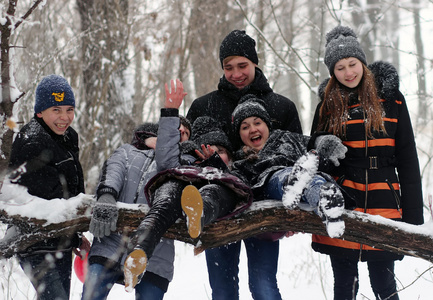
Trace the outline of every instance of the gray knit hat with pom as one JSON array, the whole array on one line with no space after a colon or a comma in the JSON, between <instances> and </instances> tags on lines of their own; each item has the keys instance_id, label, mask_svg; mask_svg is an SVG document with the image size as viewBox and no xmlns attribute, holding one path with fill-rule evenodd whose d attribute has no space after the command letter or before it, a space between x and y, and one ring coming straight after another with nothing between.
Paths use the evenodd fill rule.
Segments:
<instances>
[{"instance_id":1,"label":"gray knit hat with pom","mask_svg":"<svg viewBox=\"0 0 433 300\"><path fill-rule=\"evenodd\" d=\"M192 126L192 135L191 140L195 142L198 146L205 145L210 145L221 146L225 148L231 153L233 152L233 148L226 134L222 129L218 121L208 116L202 116L197 118L194 122Z\"/></svg>"},{"instance_id":2,"label":"gray knit hat with pom","mask_svg":"<svg viewBox=\"0 0 433 300\"><path fill-rule=\"evenodd\" d=\"M252 116L261 118L267 125L270 131L272 129L270 116L265 107L266 107L265 102L261 99L257 98L255 95L247 94L240 99L239 103L232 113L232 129L235 134L239 134L240 127L242 122L247 118L252 117Z\"/></svg>"},{"instance_id":3,"label":"gray knit hat with pom","mask_svg":"<svg viewBox=\"0 0 433 300\"><path fill-rule=\"evenodd\" d=\"M335 65L339 60L350 57L354 57L360 60L363 64L367 65L366 56L359 43L357 39L357 35L355 33L351 28L344 26L339 25L331 30L326 34L326 38L325 53L324 62L332 76L334 73L334 69Z\"/></svg>"}]
</instances>

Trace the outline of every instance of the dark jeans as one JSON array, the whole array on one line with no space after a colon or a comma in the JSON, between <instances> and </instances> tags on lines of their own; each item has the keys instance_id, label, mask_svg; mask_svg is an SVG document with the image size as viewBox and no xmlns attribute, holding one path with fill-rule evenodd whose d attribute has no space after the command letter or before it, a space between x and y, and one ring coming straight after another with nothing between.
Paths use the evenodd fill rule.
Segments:
<instances>
[{"instance_id":1,"label":"dark jeans","mask_svg":"<svg viewBox=\"0 0 433 300\"><path fill-rule=\"evenodd\" d=\"M276 276L278 264L279 246L279 241L275 241L263 240L254 238L244 240L248 261L249 288L254 300L280 300L281 296L278 289ZM241 242L238 242L212 249L206 250L206 256L210 285L212 289L212 300L224 300L228 299L233 300L239 299L239 280L238 276L239 268L239 259L241 247Z\"/></svg>"},{"instance_id":2,"label":"dark jeans","mask_svg":"<svg viewBox=\"0 0 433 300\"><path fill-rule=\"evenodd\" d=\"M19 261L22 268L31 281L37 292L38 298L40 300L60 300L69 299L71 275L72 269L72 251L65 252L49 253L31 255L24 257L19 257Z\"/></svg>"},{"instance_id":3,"label":"dark jeans","mask_svg":"<svg viewBox=\"0 0 433 300\"><path fill-rule=\"evenodd\" d=\"M83 293L82 300L105 300L113 286L123 274L118 268L106 268L103 264L94 263L89 265L85 282L83 289ZM158 300L162 300L166 292L148 280L144 278L135 287L135 299Z\"/></svg>"},{"instance_id":4,"label":"dark jeans","mask_svg":"<svg viewBox=\"0 0 433 300\"><path fill-rule=\"evenodd\" d=\"M331 255L330 257L334 275L334 300L351 300L356 298L359 286L358 261L342 258L338 256ZM370 279L370 283L376 299L398 300L399 298L396 289L396 283L394 273L394 260L387 260L385 261L371 261L367 262Z\"/></svg>"}]
</instances>

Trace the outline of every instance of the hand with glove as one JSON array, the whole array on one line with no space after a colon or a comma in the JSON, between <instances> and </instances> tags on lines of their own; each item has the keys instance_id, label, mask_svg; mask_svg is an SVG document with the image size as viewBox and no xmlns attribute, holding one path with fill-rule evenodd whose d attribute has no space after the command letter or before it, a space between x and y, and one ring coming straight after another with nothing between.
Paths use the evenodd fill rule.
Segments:
<instances>
[{"instance_id":1,"label":"hand with glove","mask_svg":"<svg viewBox=\"0 0 433 300\"><path fill-rule=\"evenodd\" d=\"M315 148L319 155L322 159L327 160L331 162L336 166L340 165L339 159L344 159L347 151L347 147L343 145L342 141L334 135L328 134L326 135L321 135L316 137L315 144Z\"/></svg>"},{"instance_id":2,"label":"hand with glove","mask_svg":"<svg viewBox=\"0 0 433 300\"><path fill-rule=\"evenodd\" d=\"M98 199L93 209L92 215L89 227L89 231L94 235L94 237L100 238L106 236L110 236L111 232L116 230L116 225L118 217L118 210L117 206L116 201L113 195L108 193L103 193Z\"/></svg>"}]
</instances>

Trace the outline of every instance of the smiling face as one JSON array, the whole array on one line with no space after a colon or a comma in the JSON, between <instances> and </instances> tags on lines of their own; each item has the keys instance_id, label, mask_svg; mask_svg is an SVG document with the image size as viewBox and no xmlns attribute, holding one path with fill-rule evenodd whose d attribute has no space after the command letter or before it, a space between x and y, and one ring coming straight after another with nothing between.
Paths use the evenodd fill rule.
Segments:
<instances>
[{"instance_id":1,"label":"smiling face","mask_svg":"<svg viewBox=\"0 0 433 300\"><path fill-rule=\"evenodd\" d=\"M59 135L63 135L72 122L74 118L74 106L52 106L39 113L37 113L37 117L42 118L49 128L55 133Z\"/></svg>"},{"instance_id":2,"label":"smiling face","mask_svg":"<svg viewBox=\"0 0 433 300\"><path fill-rule=\"evenodd\" d=\"M224 60L223 65L224 73L225 77L228 81L239 89L243 89L254 81L255 75L255 64L251 61L245 57L239 56L233 56L228 59Z\"/></svg>"},{"instance_id":3,"label":"smiling face","mask_svg":"<svg viewBox=\"0 0 433 300\"><path fill-rule=\"evenodd\" d=\"M266 123L262 119L258 117L253 116L249 117L242 121L239 131L240 137L242 141L245 145L257 150L261 150L265 144L269 137L269 129Z\"/></svg>"},{"instance_id":4,"label":"smiling face","mask_svg":"<svg viewBox=\"0 0 433 300\"><path fill-rule=\"evenodd\" d=\"M349 88L353 88L357 87L361 80L363 76L363 65L359 59L352 57L342 59L336 63L334 69L334 73L338 81L342 84Z\"/></svg>"}]
</instances>

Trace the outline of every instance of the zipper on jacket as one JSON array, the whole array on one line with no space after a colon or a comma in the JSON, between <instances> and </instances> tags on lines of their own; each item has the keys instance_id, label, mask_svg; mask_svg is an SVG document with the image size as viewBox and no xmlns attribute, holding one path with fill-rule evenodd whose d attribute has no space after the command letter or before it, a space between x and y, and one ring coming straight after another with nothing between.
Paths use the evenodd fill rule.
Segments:
<instances>
[{"instance_id":1,"label":"zipper on jacket","mask_svg":"<svg viewBox=\"0 0 433 300\"><path fill-rule=\"evenodd\" d=\"M68 155L69 154L72 156L62 161L58 162L55 163L56 166L68 161L73 161L74 159L71 153L68 151Z\"/></svg>"},{"instance_id":2,"label":"zipper on jacket","mask_svg":"<svg viewBox=\"0 0 433 300\"><path fill-rule=\"evenodd\" d=\"M365 192L364 209L364 213L368 212L367 211L368 193L368 186L369 182L368 173L368 168L366 168L365 171ZM365 139L365 157L368 157L368 137L366 125L366 120L365 109L364 107L363 112ZM360 243L359 261L361 261L362 257L362 253L363 243Z\"/></svg>"},{"instance_id":3,"label":"zipper on jacket","mask_svg":"<svg viewBox=\"0 0 433 300\"><path fill-rule=\"evenodd\" d=\"M398 211L400 215L400 219L402 219L401 206L401 202L400 198L398 194L394 188L391 182L387 179L385 180L393 194L396 202L397 208Z\"/></svg>"},{"instance_id":4,"label":"zipper on jacket","mask_svg":"<svg viewBox=\"0 0 433 300\"><path fill-rule=\"evenodd\" d=\"M73 192L75 193L79 192L80 186L80 181L77 163L80 163L76 161L73 153L69 150L67 150L67 152L70 156L70 157L62 161L55 163L55 165L59 165L65 162L69 161L73 161L74 163L75 172L73 173L75 174L76 186L77 190ZM63 181L61 180L60 179L63 189L64 198L67 199L71 196L71 191L69 191L68 182L65 180L67 179L63 177Z\"/></svg>"}]
</instances>

